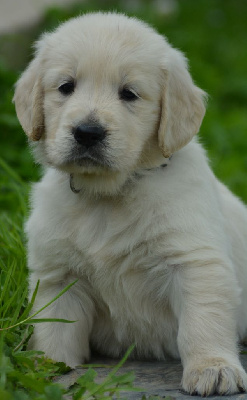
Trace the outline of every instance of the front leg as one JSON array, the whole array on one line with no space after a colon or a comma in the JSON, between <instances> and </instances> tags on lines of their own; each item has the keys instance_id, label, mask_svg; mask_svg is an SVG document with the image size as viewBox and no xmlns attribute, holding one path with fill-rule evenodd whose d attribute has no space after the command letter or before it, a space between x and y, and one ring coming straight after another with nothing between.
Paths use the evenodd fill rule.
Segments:
<instances>
[{"instance_id":1,"label":"front leg","mask_svg":"<svg viewBox=\"0 0 247 400\"><path fill-rule=\"evenodd\" d=\"M204 396L208 396L214 393L222 395L235 393L247 390L247 376L239 360L237 346L236 319L236 311L239 300L239 292L237 282L231 268L224 263L218 263L214 261L205 263L196 262L186 266L176 266L174 271L172 297L171 301L179 321L178 346L184 368L182 383L183 389L191 394L198 394Z\"/></svg>"},{"instance_id":2,"label":"front leg","mask_svg":"<svg viewBox=\"0 0 247 400\"><path fill-rule=\"evenodd\" d=\"M34 328L34 332L29 343L29 348L44 351L46 355L56 361L61 361L72 367L83 363L90 358L89 337L92 327L94 308L93 302L89 295L89 283L81 279L59 298L38 315L37 318L59 318L77 321L72 323L49 322L36 324ZM39 278L40 282L39 288L32 312L35 312L46 304L55 297L63 289L76 278L73 277L65 278L59 282L53 282L53 279L48 279L38 275L36 272L30 275L30 288L31 294Z\"/></svg>"}]
</instances>

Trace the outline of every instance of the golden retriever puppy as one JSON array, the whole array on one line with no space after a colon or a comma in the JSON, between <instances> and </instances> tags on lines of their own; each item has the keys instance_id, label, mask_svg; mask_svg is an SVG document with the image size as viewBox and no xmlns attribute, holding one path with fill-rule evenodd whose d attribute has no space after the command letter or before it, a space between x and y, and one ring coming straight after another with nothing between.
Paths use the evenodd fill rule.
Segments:
<instances>
[{"instance_id":1,"label":"golden retriever puppy","mask_svg":"<svg viewBox=\"0 0 247 400\"><path fill-rule=\"evenodd\" d=\"M71 282L78 279L75 285L42 313L42 318L65 318L77 321L71 324L45 323L36 325L31 342L32 347L43 351L50 357L73 367L89 360L90 348L112 357L121 357L131 344L135 343L134 357L164 360L168 357L181 358L184 369L182 384L185 391L204 396L215 393L230 394L247 390L247 376L239 361L237 341L245 338L247 323L247 213L245 206L216 179L210 168L202 147L193 137L198 131L205 112L203 91L196 87L187 69L186 60L181 52L171 47L165 39L144 23L120 14L96 13L81 16L65 23L52 33L44 34L36 46L36 56L17 83L14 100L19 119L30 140L37 161L47 168L43 179L34 186L31 200L32 210L26 226L30 275L30 294L40 279L40 285L34 309L42 307Z\"/></svg>"}]
</instances>

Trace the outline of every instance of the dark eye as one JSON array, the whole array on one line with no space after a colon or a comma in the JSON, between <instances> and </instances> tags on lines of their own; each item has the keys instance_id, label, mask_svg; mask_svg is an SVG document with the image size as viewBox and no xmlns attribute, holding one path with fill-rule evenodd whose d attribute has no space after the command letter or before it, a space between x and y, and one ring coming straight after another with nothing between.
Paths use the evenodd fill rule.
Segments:
<instances>
[{"instance_id":1,"label":"dark eye","mask_svg":"<svg viewBox=\"0 0 247 400\"><path fill-rule=\"evenodd\" d=\"M125 88L121 90L119 94L121 100L130 101L128 102L138 99L138 98L137 94L132 91L132 90Z\"/></svg>"},{"instance_id":2,"label":"dark eye","mask_svg":"<svg viewBox=\"0 0 247 400\"><path fill-rule=\"evenodd\" d=\"M72 81L68 81L70 82L67 82L61 85L58 89L63 95L68 95L74 92L75 87L75 83Z\"/></svg>"}]
</instances>

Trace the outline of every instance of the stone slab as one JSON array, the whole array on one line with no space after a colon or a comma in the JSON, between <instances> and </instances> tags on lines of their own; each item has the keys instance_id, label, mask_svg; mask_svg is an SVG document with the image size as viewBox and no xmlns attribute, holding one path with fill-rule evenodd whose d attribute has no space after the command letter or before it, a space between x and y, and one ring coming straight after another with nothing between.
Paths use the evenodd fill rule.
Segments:
<instances>
[{"instance_id":1,"label":"stone slab","mask_svg":"<svg viewBox=\"0 0 247 400\"><path fill-rule=\"evenodd\" d=\"M201 396L191 396L183 392L180 384L182 376L182 366L180 362L176 361L171 361L167 362L161 361L126 361L119 371L119 374L122 374L133 371L135 376L135 386L144 389L139 392L125 392L124 397L129 400L141 400L143 395L147 397L152 396L159 396L161 397L170 396L172 400L192 400L201 399ZM75 370L71 371L63 376L58 378L57 382L61 383L67 387L73 384L79 377L85 373L86 369L78 368ZM208 399L213 400L247 400L247 393L243 393L230 396L209 396ZM118 361L106 358L94 357L91 361L92 364L102 364L113 367L117 365ZM100 382L106 378L109 373L109 368L100 368L102 367L96 369L98 374L97 380ZM244 367L247 371L247 348L244 348L245 354L241 354L241 360Z\"/></svg>"}]
</instances>

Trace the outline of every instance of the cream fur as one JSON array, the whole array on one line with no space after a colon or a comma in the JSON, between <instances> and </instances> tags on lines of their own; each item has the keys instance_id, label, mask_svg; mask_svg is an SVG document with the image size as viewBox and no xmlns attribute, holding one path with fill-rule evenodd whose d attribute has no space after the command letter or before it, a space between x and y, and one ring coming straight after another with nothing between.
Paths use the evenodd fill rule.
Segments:
<instances>
[{"instance_id":1,"label":"cream fur","mask_svg":"<svg viewBox=\"0 0 247 400\"><path fill-rule=\"evenodd\" d=\"M28 241L28 261L30 272L30 296L40 278L40 287L34 309L42 307L69 283L79 279L72 288L42 313L42 317L52 317L78 320L75 324L46 323L36 325L31 341L32 347L43 351L55 360L64 361L73 367L89 360L91 347L113 357L120 357L132 343L136 344L133 357L164 359L168 357L181 358L184 368L182 387L190 393L209 395L213 393L230 394L247 389L247 378L238 358L237 340L245 337L247 325L247 212L245 206L213 175L202 147L193 137L198 132L205 110L203 102L204 92L195 86L188 72L184 56L153 30L142 22L119 14L86 14L62 24L55 32L44 35L37 44L35 58L17 83L15 98L17 113L23 128L33 142L34 153L38 161L47 167L43 179L34 186L31 203L32 211L26 226ZM72 131L73 127L86 121L96 121L107 129L107 139L95 163L75 157L75 149L80 156ZM139 95L137 100L129 102L119 99L119 90L126 86ZM72 78L75 82L75 91L68 96L61 94L57 88ZM79 194L74 194L69 187L70 173Z\"/></svg>"}]
</instances>

